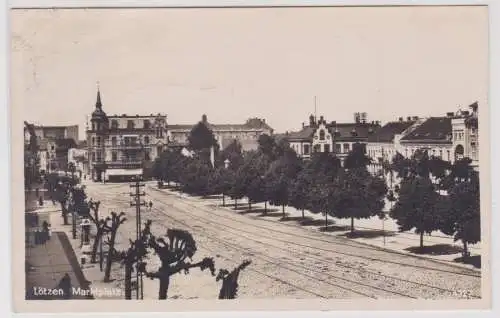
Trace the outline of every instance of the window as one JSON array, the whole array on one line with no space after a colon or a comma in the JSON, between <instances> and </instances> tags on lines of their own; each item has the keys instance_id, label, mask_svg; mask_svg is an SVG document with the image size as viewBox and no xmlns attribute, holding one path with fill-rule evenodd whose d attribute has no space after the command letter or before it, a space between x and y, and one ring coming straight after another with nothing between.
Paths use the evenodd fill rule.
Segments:
<instances>
[{"instance_id":1,"label":"window","mask_svg":"<svg viewBox=\"0 0 500 318\"><path fill-rule=\"evenodd\" d=\"M447 160L450 161L450 150L447 150Z\"/></svg>"},{"instance_id":2,"label":"window","mask_svg":"<svg viewBox=\"0 0 500 318\"><path fill-rule=\"evenodd\" d=\"M117 161L117 152L113 151L115 152L112 152L112 161L115 162Z\"/></svg>"},{"instance_id":3,"label":"window","mask_svg":"<svg viewBox=\"0 0 500 318\"><path fill-rule=\"evenodd\" d=\"M111 129L117 129L119 128L118 121L116 120L112 120L111 123Z\"/></svg>"},{"instance_id":4,"label":"window","mask_svg":"<svg viewBox=\"0 0 500 318\"><path fill-rule=\"evenodd\" d=\"M112 146L116 146L117 144L117 139L115 136L111 138L111 140Z\"/></svg>"},{"instance_id":5,"label":"window","mask_svg":"<svg viewBox=\"0 0 500 318\"><path fill-rule=\"evenodd\" d=\"M134 121L132 120L128 120L127 123L127 129L134 129L135 127Z\"/></svg>"},{"instance_id":6,"label":"window","mask_svg":"<svg viewBox=\"0 0 500 318\"><path fill-rule=\"evenodd\" d=\"M97 157L97 161L101 161L102 160L102 156L101 152L97 152L96 157Z\"/></svg>"},{"instance_id":7,"label":"window","mask_svg":"<svg viewBox=\"0 0 500 318\"><path fill-rule=\"evenodd\" d=\"M143 128L146 129L150 129L151 125L150 121L148 120L144 120L143 124Z\"/></svg>"},{"instance_id":8,"label":"window","mask_svg":"<svg viewBox=\"0 0 500 318\"><path fill-rule=\"evenodd\" d=\"M95 145L95 137L92 137L91 145Z\"/></svg>"},{"instance_id":9,"label":"window","mask_svg":"<svg viewBox=\"0 0 500 318\"><path fill-rule=\"evenodd\" d=\"M343 152L346 153L350 151L349 147L350 149L350 147L348 143L344 143L343 146Z\"/></svg>"},{"instance_id":10,"label":"window","mask_svg":"<svg viewBox=\"0 0 500 318\"><path fill-rule=\"evenodd\" d=\"M99 135L97 138L97 146L101 146L101 138Z\"/></svg>"},{"instance_id":11,"label":"window","mask_svg":"<svg viewBox=\"0 0 500 318\"><path fill-rule=\"evenodd\" d=\"M94 152L92 152L92 161L96 161L96 153Z\"/></svg>"},{"instance_id":12,"label":"window","mask_svg":"<svg viewBox=\"0 0 500 318\"><path fill-rule=\"evenodd\" d=\"M439 158L441 158L442 160L443 154L443 150L439 150Z\"/></svg>"},{"instance_id":13,"label":"window","mask_svg":"<svg viewBox=\"0 0 500 318\"><path fill-rule=\"evenodd\" d=\"M320 145L318 144L316 145L314 145L314 152L320 152Z\"/></svg>"},{"instance_id":14,"label":"window","mask_svg":"<svg viewBox=\"0 0 500 318\"><path fill-rule=\"evenodd\" d=\"M325 140L325 132L322 128L319 133L319 139L321 140Z\"/></svg>"},{"instance_id":15,"label":"window","mask_svg":"<svg viewBox=\"0 0 500 318\"><path fill-rule=\"evenodd\" d=\"M341 151L341 146L343 145L339 144L335 144L335 149L337 153L340 153Z\"/></svg>"},{"instance_id":16,"label":"window","mask_svg":"<svg viewBox=\"0 0 500 318\"><path fill-rule=\"evenodd\" d=\"M330 152L330 145L329 144L325 144L324 147L324 152Z\"/></svg>"},{"instance_id":17,"label":"window","mask_svg":"<svg viewBox=\"0 0 500 318\"><path fill-rule=\"evenodd\" d=\"M309 155L310 153L310 146L308 144L304 144L303 147L304 153L305 155Z\"/></svg>"},{"instance_id":18,"label":"window","mask_svg":"<svg viewBox=\"0 0 500 318\"><path fill-rule=\"evenodd\" d=\"M145 136L144 139L144 144L148 145L149 143L149 136Z\"/></svg>"},{"instance_id":19,"label":"window","mask_svg":"<svg viewBox=\"0 0 500 318\"><path fill-rule=\"evenodd\" d=\"M150 156L150 152L149 151L145 151L145 160L149 161L150 159L151 161Z\"/></svg>"}]
</instances>

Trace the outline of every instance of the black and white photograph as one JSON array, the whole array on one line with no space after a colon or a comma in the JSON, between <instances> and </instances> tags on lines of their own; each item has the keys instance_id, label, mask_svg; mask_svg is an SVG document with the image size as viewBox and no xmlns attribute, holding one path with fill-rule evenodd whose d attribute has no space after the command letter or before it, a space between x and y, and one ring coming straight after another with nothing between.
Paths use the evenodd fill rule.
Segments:
<instances>
[{"instance_id":1,"label":"black and white photograph","mask_svg":"<svg viewBox=\"0 0 500 318\"><path fill-rule=\"evenodd\" d=\"M49 312L66 301L125 300L166 302L211 300L226 304L242 301L348 301L355 310L370 302L385 310L398 301L458 301L485 309L490 298L489 247L490 188L489 181L489 95L488 6L336 6L326 7L164 8L66 8L10 9L10 98L13 158L25 165L15 167L13 186L15 211L13 230L18 238L14 267L14 297L22 305L50 299ZM110 310L121 311L120 305L112 305Z\"/></svg>"}]
</instances>

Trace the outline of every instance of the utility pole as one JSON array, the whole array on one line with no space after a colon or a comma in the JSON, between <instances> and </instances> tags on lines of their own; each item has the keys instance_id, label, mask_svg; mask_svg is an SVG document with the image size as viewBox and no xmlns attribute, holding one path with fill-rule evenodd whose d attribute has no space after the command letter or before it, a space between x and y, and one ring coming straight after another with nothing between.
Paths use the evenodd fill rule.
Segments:
<instances>
[{"instance_id":1,"label":"utility pole","mask_svg":"<svg viewBox=\"0 0 500 318\"><path fill-rule=\"evenodd\" d=\"M130 193L130 197L134 197L134 201L130 202L130 206L136 206L136 238L138 241L141 237L141 206L145 206L146 204L143 200L141 203L141 197L145 196L145 192L141 191L145 185L143 182L142 184L140 176L137 176L135 183L130 185L130 188L134 188L136 192ZM139 294L141 301L143 298L143 273L136 270L136 299L139 299Z\"/></svg>"}]
</instances>

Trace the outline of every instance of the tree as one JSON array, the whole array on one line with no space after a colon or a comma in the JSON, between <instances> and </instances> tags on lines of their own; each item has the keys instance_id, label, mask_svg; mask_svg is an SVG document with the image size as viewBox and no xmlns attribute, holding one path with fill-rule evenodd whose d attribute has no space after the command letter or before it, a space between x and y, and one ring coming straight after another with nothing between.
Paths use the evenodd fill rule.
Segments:
<instances>
[{"instance_id":1,"label":"tree","mask_svg":"<svg viewBox=\"0 0 500 318\"><path fill-rule=\"evenodd\" d=\"M437 183L441 188L441 185L443 181L446 177L448 173L451 168L451 166L449 162L445 161L438 157L432 156L429 160L428 165L429 163L429 170L432 176L436 179Z\"/></svg>"},{"instance_id":2,"label":"tree","mask_svg":"<svg viewBox=\"0 0 500 318\"><path fill-rule=\"evenodd\" d=\"M218 274L216 278L216 281L222 280L222 286L220 290L218 299L234 299L237 297L238 287L238 283L239 273L249 265L251 264L251 260L245 260L237 267L233 271L229 272L230 271L224 269L220 269Z\"/></svg>"},{"instance_id":3,"label":"tree","mask_svg":"<svg viewBox=\"0 0 500 318\"><path fill-rule=\"evenodd\" d=\"M423 249L423 237L425 233L431 233L436 230L440 229L442 222L442 213L439 207L443 198L436 191L435 187L428 177L415 176L403 180L399 191L399 197L396 203L390 212L390 216L397 221L400 231L408 231L414 228L416 233L420 234L420 248Z\"/></svg>"},{"instance_id":4,"label":"tree","mask_svg":"<svg viewBox=\"0 0 500 318\"><path fill-rule=\"evenodd\" d=\"M266 184L266 190L270 203L274 205L282 205L283 218L285 218L285 207L289 202L289 190L291 185L296 178L301 168L301 164L295 152L290 149L285 149L283 156L282 156L271 164L265 176Z\"/></svg>"},{"instance_id":5,"label":"tree","mask_svg":"<svg viewBox=\"0 0 500 318\"><path fill-rule=\"evenodd\" d=\"M377 215L382 217L385 202L384 200L388 190L383 178L371 175L367 170L362 167L347 170L339 175L335 180L336 186L332 187L333 191L328 194L333 198L329 200L333 206L329 207L329 213L333 216L340 218L351 218L351 233L354 233L354 219L369 218Z\"/></svg>"},{"instance_id":6,"label":"tree","mask_svg":"<svg viewBox=\"0 0 500 318\"><path fill-rule=\"evenodd\" d=\"M190 132L188 139L189 148L193 150L198 151L209 149L212 147L217 147L218 144L215 138L213 133L206 123L201 121L194 126Z\"/></svg>"},{"instance_id":7,"label":"tree","mask_svg":"<svg viewBox=\"0 0 500 318\"><path fill-rule=\"evenodd\" d=\"M108 242L107 242L109 246L108 250L108 254L106 260L105 274L104 278L104 282L110 282L111 267L116 252L114 247L115 247L116 236L119 226L126 221L125 213L123 211L119 214L115 212L111 212L111 218L107 220L106 225L106 231L108 231L110 236Z\"/></svg>"},{"instance_id":8,"label":"tree","mask_svg":"<svg viewBox=\"0 0 500 318\"><path fill-rule=\"evenodd\" d=\"M183 172L180 178L181 183L183 191L190 194L199 195L206 195L210 193L208 186L209 178L211 174L212 170L211 166L207 163L199 159L191 159L188 163Z\"/></svg>"},{"instance_id":9,"label":"tree","mask_svg":"<svg viewBox=\"0 0 500 318\"><path fill-rule=\"evenodd\" d=\"M212 190L214 194L222 194L223 206L225 206L225 197L230 191L233 186L234 182L234 172L230 169L223 167L217 167L209 177L208 183L208 187Z\"/></svg>"},{"instance_id":10,"label":"tree","mask_svg":"<svg viewBox=\"0 0 500 318\"><path fill-rule=\"evenodd\" d=\"M312 174L310 169L305 168L300 171L295 179L290 181L289 190L289 204L295 208L302 211L302 218L304 218L304 211L308 206L310 198L310 191L313 182L312 178Z\"/></svg>"},{"instance_id":11,"label":"tree","mask_svg":"<svg viewBox=\"0 0 500 318\"><path fill-rule=\"evenodd\" d=\"M251 211L251 204L254 203L265 202L265 209L264 213L267 213L267 207L268 193L266 190L266 182L267 182L265 178L266 172L270 164L270 159L259 151L250 154L246 157L245 164L243 168L244 172L245 179L246 189L245 193L248 199L249 208Z\"/></svg>"},{"instance_id":12,"label":"tree","mask_svg":"<svg viewBox=\"0 0 500 318\"><path fill-rule=\"evenodd\" d=\"M442 232L449 235L453 235L455 241L461 240L463 244L463 257L469 257L468 244L475 244L481 240L480 221L480 187L478 174L473 172L470 177L461 182L456 183L449 191L446 203L442 209L444 216L443 226L441 228Z\"/></svg>"},{"instance_id":13,"label":"tree","mask_svg":"<svg viewBox=\"0 0 500 318\"><path fill-rule=\"evenodd\" d=\"M366 156L365 145L358 143L354 143L353 146L352 150L350 151L345 159L344 164L345 169L365 168L366 170L366 166L371 163L371 161L370 157Z\"/></svg>"},{"instance_id":14,"label":"tree","mask_svg":"<svg viewBox=\"0 0 500 318\"><path fill-rule=\"evenodd\" d=\"M217 157L216 164L217 167L225 167L225 160L229 160L229 169L236 171L243 163L242 146L237 140L233 140L229 145L220 152Z\"/></svg>"},{"instance_id":15,"label":"tree","mask_svg":"<svg viewBox=\"0 0 500 318\"><path fill-rule=\"evenodd\" d=\"M149 239L151 235L151 226L152 222L148 219L141 231L140 238L135 240L136 241L129 240L130 244L129 248L127 250L120 253L120 257L125 269L125 299L131 299L132 276L134 265L137 265L136 270L141 266L142 266L140 262L147 254L149 252L147 251Z\"/></svg>"},{"instance_id":16,"label":"tree","mask_svg":"<svg viewBox=\"0 0 500 318\"><path fill-rule=\"evenodd\" d=\"M263 134L259 136L258 141L259 146L258 149L261 153L268 157L271 160L275 160L277 156L276 153L276 147L277 147L275 139L270 136L266 134Z\"/></svg>"},{"instance_id":17,"label":"tree","mask_svg":"<svg viewBox=\"0 0 500 318\"><path fill-rule=\"evenodd\" d=\"M215 276L215 266L212 258L205 258L201 261L196 263L192 263L185 261L192 258L197 251L196 242L190 233L184 230L176 229L168 229L166 235L167 242L163 237L157 238L151 235L148 244L160 258L161 265L157 272L149 272L146 268L146 264L142 263L139 269L146 274L146 276L152 279L159 279L159 300L167 299L167 295L171 276L183 271L187 274L191 268L210 269L212 276Z\"/></svg>"},{"instance_id":18,"label":"tree","mask_svg":"<svg viewBox=\"0 0 500 318\"><path fill-rule=\"evenodd\" d=\"M105 225L110 221L109 217L105 219L103 218L99 218L99 209L101 202L99 201L94 201L91 199L88 204L90 209L93 213L89 213L89 218L94 224L96 228L96 233L92 247L91 256L91 263L96 263L97 252L99 244L103 237L107 232L108 227Z\"/></svg>"}]
</instances>

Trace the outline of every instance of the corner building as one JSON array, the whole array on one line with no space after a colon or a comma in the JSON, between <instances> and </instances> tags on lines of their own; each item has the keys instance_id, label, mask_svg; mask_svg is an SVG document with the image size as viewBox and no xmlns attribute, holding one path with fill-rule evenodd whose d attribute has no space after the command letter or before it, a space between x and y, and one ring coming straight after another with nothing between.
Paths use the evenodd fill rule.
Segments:
<instances>
[{"instance_id":1,"label":"corner building","mask_svg":"<svg viewBox=\"0 0 500 318\"><path fill-rule=\"evenodd\" d=\"M108 116L103 110L100 92L98 89L95 109L91 115L90 124L86 132L88 149L90 176L94 181L117 181L143 174L144 167L150 165L160 154L166 146L167 134L167 124L166 115L159 114L155 115L116 115Z\"/></svg>"}]
</instances>

